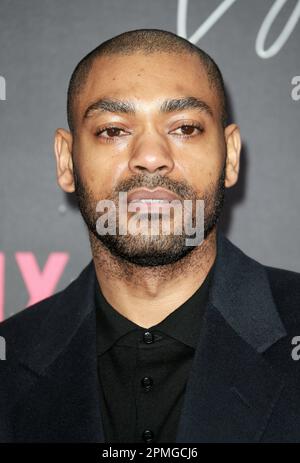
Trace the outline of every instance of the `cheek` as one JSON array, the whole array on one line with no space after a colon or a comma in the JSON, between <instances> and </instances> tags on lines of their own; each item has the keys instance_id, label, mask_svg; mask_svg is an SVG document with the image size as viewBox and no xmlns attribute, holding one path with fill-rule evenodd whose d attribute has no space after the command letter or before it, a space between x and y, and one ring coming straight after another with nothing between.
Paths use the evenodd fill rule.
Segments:
<instances>
[{"instance_id":1,"label":"cheek","mask_svg":"<svg viewBox=\"0 0 300 463\"><path fill-rule=\"evenodd\" d=\"M117 183L126 176L126 171L128 168L128 162L126 154L117 150L110 146L106 147L97 145L85 137L82 137L76 146L76 165L77 165L82 179L92 191L103 197L108 196Z\"/></svg>"},{"instance_id":2,"label":"cheek","mask_svg":"<svg viewBox=\"0 0 300 463\"><path fill-rule=\"evenodd\" d=\"M181 168L182 174L187 180L196 190L201 191L205 190L210 185L215 184L218 180L222 170L224 162L224 153L221 147L214 143L196 149L190 156L185 158L182 162L182 166Z\"/></svg>"},{"instance_id":3,"label":"cheek","mask_svg":"<svg viewBox=\"0 0 300 463\"><path fill-rule=\"evenodd\" d=\"M73 152L74 158L74 162L76 165L76 169L80 176L81 180L88 189L93 192L93 195L98 196L103 194L107 189L109 192L109 188L112 176L112 171L113 169L108 159L104 160L99 153L94 153L92 149L82 144L76 146L76 152Z\"/></svg>"}]
</instances>

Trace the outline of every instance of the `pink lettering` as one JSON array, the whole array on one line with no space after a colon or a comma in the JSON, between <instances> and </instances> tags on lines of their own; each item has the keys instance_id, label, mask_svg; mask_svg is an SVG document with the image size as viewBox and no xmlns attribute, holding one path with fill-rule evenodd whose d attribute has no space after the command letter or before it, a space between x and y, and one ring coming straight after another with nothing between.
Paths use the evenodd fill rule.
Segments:
<instances>
[{"instance_id":1,"label":"pink lettering","mask_svg":"<svg viewBox=\"0 0 300 463\"><path fill-rule=\"evenodd\" d=\"M25 284L29 294L29 298L27 306L31 305L43 299L52 295L68 261L69 257L68 253L51 253L48 258L43 270L41 271L33 253L29 252L16 252L15 257L17 262Z\"/></svg>"}]
</instances>

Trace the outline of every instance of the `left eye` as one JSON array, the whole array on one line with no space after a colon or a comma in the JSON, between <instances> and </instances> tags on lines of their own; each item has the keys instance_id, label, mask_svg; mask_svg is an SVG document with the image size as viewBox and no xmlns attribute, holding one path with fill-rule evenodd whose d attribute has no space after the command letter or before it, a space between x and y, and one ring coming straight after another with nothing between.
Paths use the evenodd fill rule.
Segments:
<instances>
[{"instance_id":1,"label":"left eye","mask_svg":"<svg viewBox=\"0 0 300 463\"><path fill-rule=\"evenodd\" d=\"M179 135L182 136L192 136L196 134L197 133L201 133L203 130L201 126L198 126L189 124L185 124L175 129L175 131L173 132L180 131L182 132L177 134Z\"/></svg>"}]
</instances>

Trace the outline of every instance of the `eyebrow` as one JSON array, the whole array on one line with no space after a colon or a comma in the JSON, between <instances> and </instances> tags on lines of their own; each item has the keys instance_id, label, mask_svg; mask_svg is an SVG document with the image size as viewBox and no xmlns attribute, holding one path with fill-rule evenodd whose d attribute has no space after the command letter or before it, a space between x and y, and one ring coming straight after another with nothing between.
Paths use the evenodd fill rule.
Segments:
<instances>
[{"instance_id":1,"label":"eyebrow","mask_svg":"<svg viewBox=\"0 0 300 463\"><path fill-rule=\"evenodd\" d=\"M194 109L202 113L204 112L211 117L213 117L213 112L211 107L204 101L198 98L189 96L190 97L185 97L165 100L160 107L159 112L166 114L168 113L177 112ZM129 114L133 115L136 114L136 108L132 102L126 100L122 100L106 98L102 98L88 106L84 113L83 119L90 117L96 112L105 112Z\"/></svg>"}]
</instances>

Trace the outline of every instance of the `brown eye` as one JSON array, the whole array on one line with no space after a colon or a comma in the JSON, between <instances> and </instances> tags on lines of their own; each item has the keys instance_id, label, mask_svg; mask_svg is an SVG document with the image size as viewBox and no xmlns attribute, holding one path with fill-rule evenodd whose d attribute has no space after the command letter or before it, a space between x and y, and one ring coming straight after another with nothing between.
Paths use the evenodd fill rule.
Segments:
<instances>
[{"instance_id":1,"label":"brown eye","mask_svg":"<svg viewBox=\"0 0 300 463\"><path fill-rule=\"evenodd\" d=\"M124 129L121 128L116 126L109 126L101 128L100 128L96 130L95 135L98 138L100 138L106 141L112 141L116 138L123 136L127 134Z\"/></svg>"},{"instance_id":2,"label":"brown eye","mask_svg":"<svg viewBox=\"0 0 300 463\"><path fill-rule=\"evenodd\" d=\"M193 137L203 132L203 130L201 126L200 125L190 124L183 124L174 131L174 133L178 136L189 138L189 137Z\"/></svg>"},{"instance_id":3,"label":"brown eye","mask_svg":"<svg viewBox=\"0 0 300 463\"><path fill-rule=\"evenodd\" d=\"M116 127L110 127L105 130L108 136L108 137L112 137L119 136L120 135L121 129L120 129Z\"/></svg>"},{"instance_id":4,"label":"brown eye","mask_svg":"<svg viewBox=\"0 0 300 463\"><path fill-rule=\"evenodd\" d=\"M189 125L183 125L182 127L181 125L181 130L184 135L192 135L195 131L196 127Z\"/></svg>"}]
</instances>

